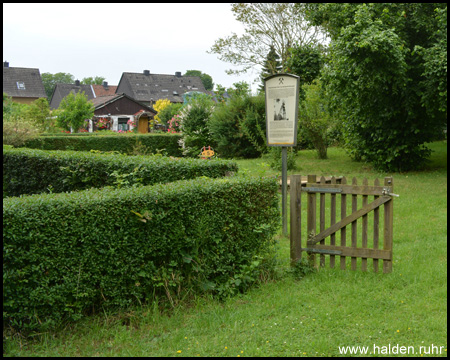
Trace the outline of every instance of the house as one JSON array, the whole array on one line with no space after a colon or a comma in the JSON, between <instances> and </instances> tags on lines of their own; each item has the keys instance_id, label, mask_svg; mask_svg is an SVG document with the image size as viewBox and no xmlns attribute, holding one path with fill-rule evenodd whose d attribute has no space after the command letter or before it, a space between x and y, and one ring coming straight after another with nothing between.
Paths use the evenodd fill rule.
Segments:
<instances>
[{"instance_id":1,"label":"house","mask_svg":"<svg viewBox=\"0 0 450 360\"><path fill-rule=\"evenodd\" d=\"M57 109L59 106L63 98L67 96L69 93L73 93L84 92L88 99L91 100L97 97L112 95L116 94L117 86L113 86L109 85L105 80L102 85L86 85L80 84L80 80L76 80L74 84L66 84L60 83L55 86L50 103L50 109Z\"/></svg>"},{"instance_id":2,"label":"house","mask_svg":"<svg viewBox=\"0 0 450 360\"><path fill-rule=\"evenodd\" d=\"M149 70L144 70L143 73L139 73L123 72L117 88L117 93L124 93L142 103L148 105L154 105L157 100L162 99L167 99L173 103L183 103L183 94L192 91L207 93L207 92L200 78L196 76L182 76L180 72L176 72L175 75L155 74L151 74Z\"/></svg>"},{"instance_id":3,"label":"house","mask_svg":"<svg viewBox=\"0 0 450 360\"><path fill-rule=\"evenodd\" d=\"M38 99L43 98L47 99L47 97L39 70L38 68L9 67L9 63L5 61L3 65L3 92L10 96L14 102L20 103L29 104Z\"/></svg>"},{"instance_id":4,"label":"house","mask_svg":"<svg viewBox=\"0 0 450 360\"><path fill-rule=\"evenodd\" d=\"M149 125L157 113L152 107L144 105L129 96L125 94L116 94L114 95L101 96L91 99L91 100L95 107L94 115L94 119L89 121L89 133L99 129L103 124L105 129L109 129L115 131L129 131L136 127L138 128L139 133L149 133Z\"/></svg>"},{"instance_id":5,"label":"house","mask_svg":"<svg viewBox=\"0 0 450 360\"><path fill-rule=\"evenodd\" d=\"M56 84L55 88L54 88L50 102L50 107L52 110L58 108L63 98L64 98L71 93L76 94L79 92L84 92L88 99L89 100L95 98L95 94L92 85L86 85L80 84L80 80L76 80L74 84L68 84L60 83Z\"/></svg>"},{"instance_id":6,"label":"house","mask_svg":"<svg viewBox=\"0 0 450 360\"><path fill-rule=\"evenodd\" d=\"M112 86L107 84L109 83L105 81L103 81L102 85L92 85L92 88L94 93L94 97L98 97L112 95L116 94L117 86Z\"/></svg>"}]
</instances>

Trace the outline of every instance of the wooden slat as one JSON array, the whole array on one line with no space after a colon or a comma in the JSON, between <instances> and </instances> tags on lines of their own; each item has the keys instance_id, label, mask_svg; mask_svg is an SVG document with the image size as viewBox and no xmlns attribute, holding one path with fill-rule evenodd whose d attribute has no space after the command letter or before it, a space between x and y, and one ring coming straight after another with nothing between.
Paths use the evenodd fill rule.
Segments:
<instances>
[{"instance_id":1,"label":"wooden slat","mask_svg":"<svg viewBox=\"0 0 450 360\"><path fill-rule=\"evenodd\" d=\"M367 235L368 227L368 218L367 214L362 216L362 248L367 248L368 244L368 233ZM367 271L367 258L362 258L361 269L363 271ZM363 207L368 205L368 197L367 195L363 195L362 204ZM363 181L363 185L366 186L368 185L368 179L364 177Z\"/></svg>"},{"instance_id":2,"label":"wooden slat","mask_svg":"<svg viewBox=\"0 0 450 360\"><path fill-rule=\"evenodd\" d=\"M308 238L315 236L316 232L316 193L308 193L307 200L307 230ZM309 254L308 258L311 265L315 267L316 265L316 256L313 254ZM316 183L316 175L308 175L307 180L308 178L308 183Z\"/></svg>"},{"instance_id":3,"label":"wooden slat","mask_svg":"<svg viewBox=\"0 0 450 360\"><path fill-rule=\"evenodd\" d=\"M383 189L388 188L392 193L392 187L388 186L381 186L355 185L357 186L351 185L344 185L341 179L341 184L307 184L307 188L310 187L320 189L320 188L331 189L342 189L341 194L362 195L383 195ZM309 190L306 192L321 192L319 191L313 191ZM304 187L302 191L307 191Z\"/></svg>"},{"instance_id":4,"label":"wooden slat","mask_svg":"<svg viewBox=\"0 0 450 360\"><path fill-rule=\"evenodd\" d=\"M320 215L320 232L324 231L325 229L325 194L321 192L320 197L320 211L319 209ZM320 255L320 266L323 267L325 266L325 257L322 253L322 255ZM322 175L319 182L322 184L326 184L325 179ZM325 244L325 239L324 239L319 243L324 244Z\"/></svg>"},{"instance_id":5,"label":"wooden slat","mask_svg":"<svg viewBox=\"0 0 450 360\"><path fill-rule=\"evenodd\" d=\"M314 244L319 242L323 239L329 236L333 233L341 229L341 232L345 226L351 223L358 218L364 215L385 203L390 201L391 197L387 196L383 196L372 202L366 206L348 216L347 216L337 223L331 226L324 231L318 234L312 238L306 243L309 245ZM345 209L343 209L343 201L341 201L341 217L345 213ZM341 196L344 197L345 195Z\"/></svg>"},{"instance_id":6,"label":"wooden slat","mask_svg":"<svg viewBox=\"0 0 450 360\"><path fill-rule=\"evenodd\" d=\"M352 230L351 240L352 248L356 248L357 246L357 218L352 222L351 226ZM357 199L358 195L354 194L352 194L352 214L356 212L357 210ZM352 270L356 270L357 266L357 261L356 257L352 257L351 260L351 268ZM352 185L355 186L357 185L357 179L354 177L352 180Z\"/></svg>"},{"instance_id":7,"label":"wooden slat","mask_svg":"<svg viewBox=\"0 0 450 360\"><path fill-rule=\"evenodd\" d=\"M336 246L316 244L308 247L312 249L325 250L332 250L340 251L343 253L339 256L362 257L367 258L382 259L388 261L392 259L392 252L388 250L380 249L360 248L356 248L344 246Z\"/></svg>"},{"instance_id":8,"label":"wooden slat","mask_svg":"<svg viewBox=\"0 0 450 360\"><path fill-rule=\"evenodd\" d=\"M330 205L331 207L330 212L331 210L330 217L330 226L335 224L336 222L336 194L331 194L331 203ZM336 241L335 238L336 236L334 232L330 237L330 244L331 246L336 245ZM330 255L330 267L333 268L335 267L335 257L334 255ZM331 184L336 184L336 178L333 176L331 179Z\"/></svg>"},{"instance_id":9,"label":"wooden slat","mask_svg":"<svg viewBox=\"0 0 450 360\"><path fill-rule=\"evenodd\" d=\"M301 260L301 252L302 254L301 245L301 175L291 175L290 200L290 250L291 266L295 265L297 262Z\"/></svg>"},{"instance_id":10,"label":"wooden slat","mask_svg":"<svg viewBox=\"0 0 450 360\"><path fill-rule=\"evenodd\" d=\"M384 237L383 250L387 250L392 252L393 232L393 203L392 199L384 205ZM392 271L392 260L383 260L383 272L388 273ZM385 186L391 186L393 192L393 181L392 177L386 177L384 182Z\"/></svg>"},{"instance_id":11,"label":"wooden slat","mask_svg":"<svg viewBox=\"0 0 450 360\"><path fill-rule=\"evenodd\" d=\"M346 197L345 193L341 195L341 223L346 216ZM341 229L341 246L346 246L346 228L344 225ZM340 256L340 266L341 270L345 270L346 268L346 260L345 256ZM345 185L348 182L344 176L341 181L341 184ZM333 226L329 227L332 228Z\"/></svg>"},{"instance_id":12,"label":"wooden slat","mask_svg":"<svg viewBox=\"0 0 450 360\"><path fill-rule=\"evenodd\" d=\"M379 207L374 209L374 216L373 227L374 225L373 234L373 247L374 249L378 249L379 245ZM374 272L378 272L379 267L378 263L378 259L373 259L373 266ZM374 185L377 186L379 185L379 180L378 178L374 180ZM378 196L374 196L374 200L378 199L380 197Z\"/></svg>"}]
</instances>

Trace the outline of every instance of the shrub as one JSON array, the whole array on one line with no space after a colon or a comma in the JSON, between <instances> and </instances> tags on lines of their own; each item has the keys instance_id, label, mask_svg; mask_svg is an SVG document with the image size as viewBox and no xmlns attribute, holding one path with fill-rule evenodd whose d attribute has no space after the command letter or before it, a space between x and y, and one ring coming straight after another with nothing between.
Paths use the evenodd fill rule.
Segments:
<instances>
[{"instance_id":1,"label":"shrub","mask_svg":"<svg viewBox=\"0 0 450 360\"><path fill-rule=\"evenodd\" d=\"M333 120L327 112L325 98L323 91L320 87L320 83L316 81L310 85L303 85L303 91L306 98L300 103L299 110L299 126L300 130L299 135L305 139L310 141L314 147L320 159L327 159L327 150L329 142L328 136L328 132L332 125Z\"/></svg>"},{"instance_id":2,"label":"shrub","mask_svg":"<svg viewBox=\"0 0 450 360\"><path fill-rule=\"evenodd\" d=\"M33 119L29 117L31 105L21 104L13 102L11 97L10 97L5 93L3 93L3 145L21 146L28 140L36 138L39 134L39 127Z\"/></svg>"},{"instance_id":3,"label":"shrub","mask_svg":"<svg viewBox=\"0 0 450 360\"><path fill-rule=\"evenodd\" d=\"M257 279L257 270L272 254L273 236L279 224L277 184L275 179L243 178L237 177L229 179L201 179L140 187L138 192L134 188L116 189L94 189L70 193L36 195L5 199L3 205L3 326L24 330L43 330L59 325L64 319L77 320L90 311L152 301L158 297L166 297L173 307L187 293L209 292L217 296L225 296L243 291Z\"/></svg>"},{"instance_id":4,"label":"shrub","mask_svg":"<svg viewBox=\"0 0 450 360\"><path fill-rule=\"evenodd\" d=\"M226 102L218 105L210 120L209 125L210 132L213 139L216 144L216 149L220 156L227 158L239 157L250 158L255 158L267 151L266 146L265 129L266 125L265 121L265 101L263 95L254 97L245 94L241 96L235 96Z\"/></svg>"},{"instance_id":5,"label":"shrub","mask_svg":"<svg viewBox=\"0 0 450 360\"><path fill-rule=\"evenodd\" d=\"M179 103L173 103L161 110L158 114L159 117L161 121L161 125L168 126L169 121L174 117L179 114L179 110L180 111L183 104Z\"/></svg>"},{"instance_id":6,"label":"shrub","mask_svg":"<svg viewBox=\"0 0 450 360\"><path fill-rule=\"evenodd\" d=\"M118 176L124 176L128 174L135 174L129 179L129 185L138 184L148 185L204 176L215 178L225 176L227 172L237 172L237 164L226 160L210 160L169 158L161 156L126 156L114 154L100 154L70 151L60 152L26 149L3 149L3 196L18 196L24 194L35 194L49 191L58 192L80 190L93 187L98 188L110 185L116 185Z\"/></svg>"},{"instance_id":7,"label":"shrub","mask_svg":"<svg viewBox=\"0 0 450 360\"><path fill-rule=\"evenodd\" d=\"M47 150L65 150L88 151L92 150L109 151L117 151L126 154L133 154L135 146L145 146L148 153L158 153L163 151L169 156L180 157L182 153L178 143L181 135L175 134L109 134L105 135L98 133L97 135L75 134L60 136L45 136L25 142L25 147Z\"/></svg>"},{"instance_id":8,"label":"shrub","mask_svg":"<svg viewBox=\"0 0 450 360\"><path fill-rule=\"evenodd\" d=\"M178 120L179 126L178 128L181 133L182 139L179 141L183 149L183 155L191 157L198 157L201 151L204 146L215 146L209 131L208 124L210 117L214 110L214 103L209 96L197 94L181 109Z\"/></svg>"},{"instance_id":9,"label":"shrub","mask_svg":"<svg viewBox=\"0 0 450 360\"><path fill-rule=\"evenodd\" d=\"M269 162L269 166L273 169L280 171L282 171L282 147L271 147L267 155L265 155ZM287 170L296 170L296 153L294 147L287 147Z\"/></svg>"}]
</instances>

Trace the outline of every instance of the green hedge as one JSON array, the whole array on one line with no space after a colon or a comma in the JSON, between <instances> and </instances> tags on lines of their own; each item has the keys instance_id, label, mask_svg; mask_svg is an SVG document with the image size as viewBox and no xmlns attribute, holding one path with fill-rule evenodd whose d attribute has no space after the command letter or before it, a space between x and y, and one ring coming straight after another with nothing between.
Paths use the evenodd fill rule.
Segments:
<instances>
[{"instance_id":1,"label":"green hedge","mask_svg":"<svg viewBox=\"0 0 450 360\"><path fill-rule=\"evenodd\" d=\"M172 158L160 156L134 156L97 154L88 152L66 151L50 151L20 148L3 148L3 197L48 192L61 192L86 189L93 187L98 188L110 185L115 186L139 184L140 185L150 185L158 183L164 183L203 176L214 178L223 177L228 172L238 172L237 163L225 160L211 160Z\"/></svg>"},{"instance_id":2,"label":"green hedge","mask_svg":"<svg viewBox=\"0 0 450 360\"><path fill-rule=\"evenodd\" d=\"M268 259L279 220L276 179L234 177L222 179L199 179L125 189L94 189L70 193L45 194L8 198L3 201L3 325L24 330L41 330L60 325L62 320L76 320L90 311L153 301L157 297L167 297L172 302L188 293L212 292L217 295L223 295L245 289L255 276L255 270L264 258Z\"/></svg>"},{"instance_id":3,"label":"green hedge","mask_svg":"<svg viewBox=\"0 0 450 360\"><path fill-rule=\"evenodd\" d=\"M181 136L177 134L140 134L126 135L122 134L116 135L88 135L72 134L70 137L68 133L64 136L59 135L53 136L41 136L35 139L26 142L24 147L46 150L64 150L87 151L93 150L108 151L117 151L124 154L133 154L133 148L141 143L149 152L155 154L162 151L168 155L178 157L182 156L182 150L179 146L178 142Z\"/></svg>"}]
</instances>

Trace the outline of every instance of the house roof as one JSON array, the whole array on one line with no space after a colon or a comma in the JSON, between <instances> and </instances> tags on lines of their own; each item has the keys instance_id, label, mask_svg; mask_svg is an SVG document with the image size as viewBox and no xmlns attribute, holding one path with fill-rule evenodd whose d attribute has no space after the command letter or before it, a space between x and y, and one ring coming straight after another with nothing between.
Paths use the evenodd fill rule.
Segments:
<instances>
[{"instance_id":1,"label":"house roof","mask_svg":"<svg viewBox=\"0 0 450 360\"><path fill-rule=\"evenodd\" d=\"M116 95L112 95L102 96L91 99L91 101L94 105L95 106L95 110L99 110L123 98L136 104L140 107L140 111L150 112L156 115L157 111L155 110L150 106L145 105L137 101L129 96L125 94L114 94Z\"/></svg>"},{"instance_id":2,"label":"house roof","mask_svg":"<svg viewBox=\"0 0 450 360\"><path fill-rule=\"evenodd\" d=\"M12 97L39 98L47 98L39 70L40 69L34 68L10 67L4 65L3 70L3 91Z\"/></svg>"},{"instance_id":3,"label":"house roof","mask_svg":"<svg viewBox=\"0 0 450 360\"><path fill-rule=\"evenodd\" d=\"M102 84L104 85L92 85L95 97L105 96L109 95L113 95L116 93L117 87L118 86L113 86L109 85L106 83Z\"/></svg>"},{"instance_id":4,"label":"house roof","mask_svg":"<svg viewBox=\"0 0 450 360\"><path fill-rule=\"evenodd\" d=\"M143 73L138 73L124 72L121 77L117 90L118 93L124 93L139 101L146 102L155 102L160 99L167 99L173 102L182 103L183 99L182 95L186 92L195 91L206 93L206 90L199 76L182 76L178 71L175 75L157 74L152 74L145 70Z\"/></svg>"},{"instance_id":5,"label":"house roof","mask_svg":"<svg viewBox=\"0 0 450 360\"><path fill-rule=\"evenodd\" d=\"M95 97L93 89L91 85L87 85L71 84L66 84L60 83L55 86L50 103L50 109L57 109L59 106L61 101L65 97L70 93L74 93L75 94L79 92L84 92L89 101Z\"/></svg>"}]
</instances>

